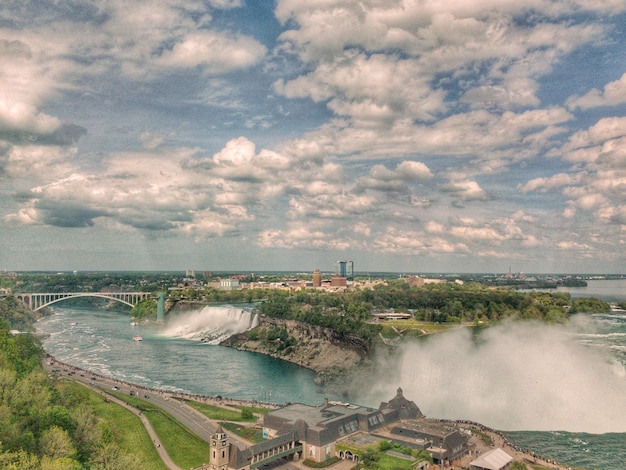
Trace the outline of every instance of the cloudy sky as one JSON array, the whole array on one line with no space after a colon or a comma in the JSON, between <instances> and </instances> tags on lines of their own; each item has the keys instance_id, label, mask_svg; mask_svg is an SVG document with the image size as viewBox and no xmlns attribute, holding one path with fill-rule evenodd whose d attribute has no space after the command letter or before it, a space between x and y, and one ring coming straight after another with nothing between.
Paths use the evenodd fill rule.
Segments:
<instances>
[{"instance_id":1,"label":"cloudy sky","mask_svg":"<svg viewBox=\"0 0 626 470\"><path fill-rule=\"evenodd\" d=\"M356 271L459 272L575 272L624 272L626 264L626 0L617 0L229 0L4 0L0 9L0 270L137 270L156 269L237 270L332 270L335 259L353 259Z\"/></svg>"}]
</instances>

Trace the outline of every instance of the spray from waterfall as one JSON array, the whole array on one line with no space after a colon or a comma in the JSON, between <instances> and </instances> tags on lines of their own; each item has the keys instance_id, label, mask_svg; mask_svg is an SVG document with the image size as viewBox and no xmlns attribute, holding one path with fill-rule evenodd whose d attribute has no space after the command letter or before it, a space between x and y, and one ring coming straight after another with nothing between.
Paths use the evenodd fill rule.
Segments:
<instances>
[{"instance_id":1,"label":"spray from waterfall","mask_svg":"<svg viewBox=\"0 0 626 470\"><path fill-rule=\"evenodd\" d=\"M474 420L501 430L550 430L583 431L597 433L626 431L626 369L610 350L597 344L588 344L591 326L588 319L582 316L573 319L566 325L548 325L536 323L505 323L482 332L478 340L466 328L403 345L391 355L379 358L383 372L381 380L369 380L368 387L362 387L360 399L374 403L388 397L399 384L404 389L405 395L415 401L423 412L430 417Z\"/></svg>"},{"instance_id":2,"label":"spray from waterfall","mask_svg":"<svg viewBox=\"0 0 626 470\"><path fill-rule=\"evenodd\" d=\"M201 309L178 314L168 319L167 323L162 332L163 336L186 338L184 339L196 340L211 344L218 344L223 340L234 334L241 333L258 326L258 315L251 309L232 306L207 306Z\"/></svg>"}]
</instances>

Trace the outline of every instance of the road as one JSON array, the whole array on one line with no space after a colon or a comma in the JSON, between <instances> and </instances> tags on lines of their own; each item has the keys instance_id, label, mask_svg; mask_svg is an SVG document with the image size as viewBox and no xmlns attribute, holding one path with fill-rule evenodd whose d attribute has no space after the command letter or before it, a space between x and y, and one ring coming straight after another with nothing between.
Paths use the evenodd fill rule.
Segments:
<instances>
[{"instance_id":1,"label":"road","mask_svg":"<svg viewBox=\"0 0 626 470\"><path fill-rule=\"evenodd\" d=\"M55 374L60 377L66 377L76 381L98 392L105 392L110 399L132 411L139 416L149 432L157 450L169 468L178 469L158 442L158 438L152 429L147 420L139 410L116 398L108 393L110 390L130 396L131 390L134 396L150 402L175 418L205 442L210 442L210 437L216 432L218 425L217 421L210 419L190 406L183 400L172 398L169 393L145 389L136 385L105 377L62 363L46 360L43 365L47 371ZM242 450L253 444L231 433L229 437L231 442Z\"/></svg>"}]
</instances>

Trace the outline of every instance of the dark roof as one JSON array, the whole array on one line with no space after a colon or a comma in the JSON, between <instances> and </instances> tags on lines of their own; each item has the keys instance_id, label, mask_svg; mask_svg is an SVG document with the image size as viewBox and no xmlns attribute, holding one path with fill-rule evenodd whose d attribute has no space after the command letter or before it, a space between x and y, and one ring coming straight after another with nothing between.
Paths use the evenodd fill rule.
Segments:
<instances>
[{"instance_id":1,"label":"dark roof","mask_svg":"<svg viewBox=\"0 0 626 470\"><path fill-rule=\"evenodd\" d=\"M326 406L316 407L300 404L291 404L277 410L272 411L264 416L264 426L276 430L277 434L283 434L289 432L296 432L298 439L318 446L327 444L359 430L369 431L389 423L397 419L397 412L393 410L382 410L356 405L341 403L331 403Z\"/></svg>"},{"instance_id":2,"label":"dark roof","mask_svg":"<svg viewBox=\"0 0 626 470\"><path fill-rule=\"evenodd\" d=\"M296 440L296 436L295 433L288 433L272 439L255 444L249 448L252 454L259 453L273 448Z\"/></svg>"},{"instance_id":3,"label":"dark roof","mask_svg":"<svg viewBox=\"0 0 626 470\"><path fill-rule=\"evenodd\" d=\"M379 408L381 409L390 408L396 410L399 414L400 419L413 419L424 416L418 406L412 401L408 400L404 397L402 388L398 388L396 396L387 403L383 402Z\"/></svg>"}]
</instances>

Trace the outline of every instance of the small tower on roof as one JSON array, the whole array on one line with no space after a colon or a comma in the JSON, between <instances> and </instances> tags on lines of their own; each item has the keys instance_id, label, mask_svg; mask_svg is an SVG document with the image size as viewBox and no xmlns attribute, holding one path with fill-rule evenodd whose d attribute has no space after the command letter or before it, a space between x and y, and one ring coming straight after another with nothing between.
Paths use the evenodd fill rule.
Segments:
<instances>
[{"instance_id":1,"label":"small tower on roof","mask_svg":"<svg viewBox=\"0 0 626 470\"><path fill-rule=\"evenodd\" d=\"M397 411L401 419L414 419L424 416L418 406L412 401L408 400L404 397L402 388L398 387L396 396L387 403L382 403L379 409L391 408Z\"/></svg>"}]
</instances>

